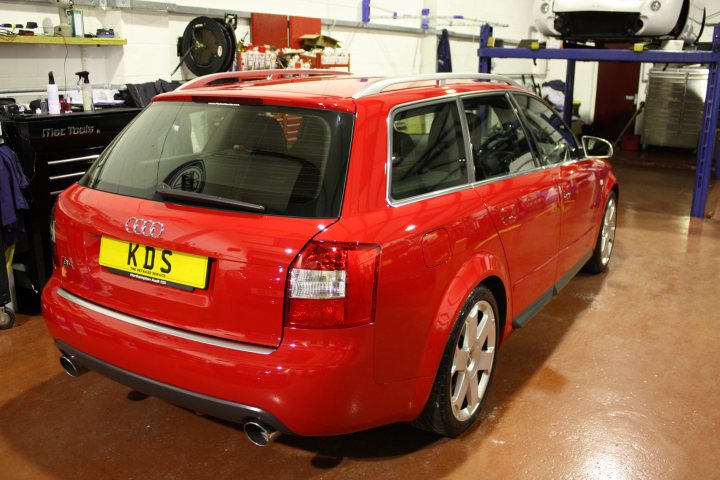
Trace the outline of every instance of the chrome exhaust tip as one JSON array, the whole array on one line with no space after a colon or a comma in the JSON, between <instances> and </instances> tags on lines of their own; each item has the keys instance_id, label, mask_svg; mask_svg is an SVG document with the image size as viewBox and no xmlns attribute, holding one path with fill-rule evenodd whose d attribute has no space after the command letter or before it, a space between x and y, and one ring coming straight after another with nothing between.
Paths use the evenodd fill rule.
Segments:
<instances>
[{"instance_id":1,"label":"chrome exhaust tip","mask_svg":"<svg viewBox=\"0 0 720 480\"><path fill-rule=\"evenodd\" d=\"M252 420L247 422L243 426L244 430L249 440L254 444L262 447L266 446L277 439L280 435L280 432L259 420Z\"/></svg>"},{"instance_id":2,"label":"chrome exhaust tip","mask_svg":"<svg viewBox=\"0 0 720 480\"><path fill-rule=\"evenodd\" d=\"M60 364L67 374L72 377L77 377L87 372L89 370L81 364L79 362L75 356L67 354L63 354L60 359Z\"/></svg>"}]
</instances>

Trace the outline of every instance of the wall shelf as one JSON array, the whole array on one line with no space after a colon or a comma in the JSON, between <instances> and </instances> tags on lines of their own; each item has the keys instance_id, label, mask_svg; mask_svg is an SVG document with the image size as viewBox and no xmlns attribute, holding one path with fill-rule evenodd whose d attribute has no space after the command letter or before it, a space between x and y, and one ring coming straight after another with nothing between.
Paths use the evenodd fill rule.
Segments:
<instances>
[{"instance_id":1,"label":"wall shelf","mask_svg":"<svg viewBox=\"0 0 720 480\"><path fill-rule=\"evenodd\" d=\"M127 39L123 38L96 38L74 37L46 36L23 36L19 35L11 39L4 39L0 40L0 45L7 44L29 44L62 45L97 46L121 46L127 44Z\"/></svg>"}]
</instances>

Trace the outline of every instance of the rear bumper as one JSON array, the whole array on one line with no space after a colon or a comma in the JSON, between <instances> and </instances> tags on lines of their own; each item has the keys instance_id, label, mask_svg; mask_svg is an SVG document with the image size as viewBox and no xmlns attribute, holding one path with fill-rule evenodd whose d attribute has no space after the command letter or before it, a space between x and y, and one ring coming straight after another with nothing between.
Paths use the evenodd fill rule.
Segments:
<instances>
[{"instance_id":1,"label":"rear bumper","mask_svg":"<svg viewBox=\"0 0 720 480\"><path fill-rule=\"evenodd\" d=\"M259 418L280 431L308 436L342 434L396 422L412 420L420 413L433 381L425 378L393 383L380 384L375 381L373 355L374 325L343 329L317 330L286 329L281 345L276 349L247 350L245 343L231 349L224 341L214 344L176 335L118 319L127 313L108 315L100 305L96 308L67 299L57 277L53 277L44 288L42 299L43 313L52 336L63 351L77 355L87 367L138 390L188 408L240 423L250 417Z\"/></svg>"},{"instance_id":2,"label":"rear bumper","mask_svg":"<svg viewBox=\"0 0 720 480\"><path fill-rule=\"evenodd\" d=\"M80 364L109 378L143 393L165 400L181 407L200 412L216 417L239 423L243 423L251 419L259 419L282 433L293 434L290 430L271 414L258 408L212 397L159 382L114 366L78 350L59 340L55 340L58 349L77 358Z\"/></svg>"}]
</instances>

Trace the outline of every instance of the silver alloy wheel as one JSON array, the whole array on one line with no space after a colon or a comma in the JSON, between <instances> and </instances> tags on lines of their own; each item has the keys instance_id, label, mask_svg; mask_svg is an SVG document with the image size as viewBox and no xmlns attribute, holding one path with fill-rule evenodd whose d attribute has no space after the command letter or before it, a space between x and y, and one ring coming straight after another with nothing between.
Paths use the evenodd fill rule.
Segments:
<instances>
[{"instance_id":1,"label":"silver alloy wheel","mask_svg":"<svg viewBox=\"0 0 720 480\"><path fill-rule=\"evenodd\" d=\"M601 239L601 262L604 268L609 263L610 257L613 249L615 236L616 227L617 211L615 198L611 196L606 207L602 225Z\"/></svg>"},{"instance_id":2,"label":"silver alloy wheel","mask_svg":"<svg viewBox=\"0 0 720 480\"><path fill-rule=\"evenodd\" d=\"M496 342L496 323L495 314L490 303L482 300L475 304L465 318L464 323L455 350L451 372L451 404L454 417L460 421L466 421L477 411L487 390L494 362Z\"/></svg>"}]
</instances>

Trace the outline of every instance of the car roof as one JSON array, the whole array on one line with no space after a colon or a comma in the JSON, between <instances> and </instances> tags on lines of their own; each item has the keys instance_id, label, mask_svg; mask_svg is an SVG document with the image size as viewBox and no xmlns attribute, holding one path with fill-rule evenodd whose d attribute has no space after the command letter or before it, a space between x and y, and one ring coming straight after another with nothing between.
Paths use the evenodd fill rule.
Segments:
<instances>
[{"instance_id":1,"label":"car roof","mask_svg":"<svg viewBox=\"0 0 720 480\"><path fill-rule=\"evenodd\" d=\"M335 72L312 70L287 72L280 70L266 75L262 74L270 71L242 72L231 72L200 77L174 91L157 96L154 101L207 101L211 103L246 103L271 104L328 109L352 112L356 111L356 102L381 101L391 106L412 101L478 91L520 89L516 83L505 77L486 74L437 74L391 77L351 75Z\"/></svg>"}]
</instances>

